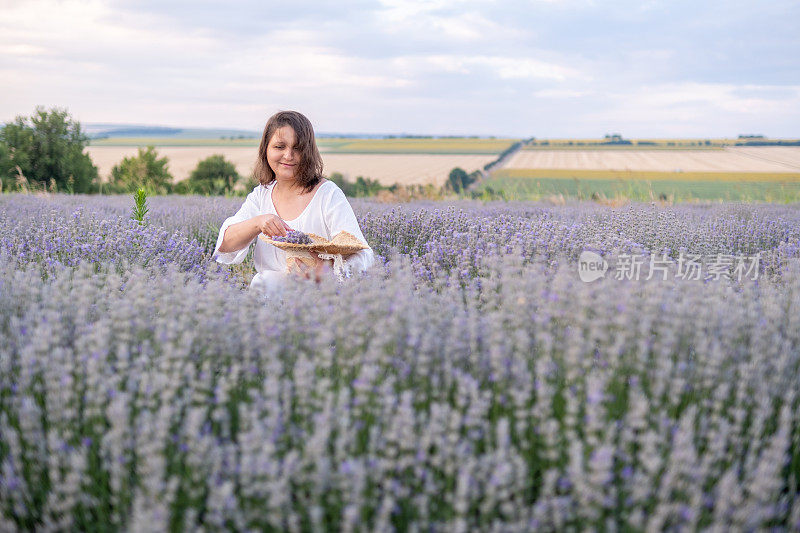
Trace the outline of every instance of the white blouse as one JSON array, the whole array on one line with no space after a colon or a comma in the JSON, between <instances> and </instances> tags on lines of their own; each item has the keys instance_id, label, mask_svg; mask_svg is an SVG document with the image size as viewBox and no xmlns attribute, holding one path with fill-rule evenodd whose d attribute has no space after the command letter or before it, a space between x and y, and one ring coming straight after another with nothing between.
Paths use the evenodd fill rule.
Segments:
<instances>
[{"instance_id":1,"label":"white blouse","mask_svg":"<svg viewBox=\"0 0 800 533\"><path fill-rule=\"evenodd\" d=\"M334 182L327 180L315 192L309 204L297 218L285 221L291 228L307 233L312 233L330 239L340 231L347 231L363 242L367 244L351 206L342 191ZM248 196L236 214L226 219L220 229L213 257L218 263L229 264L241 263L247 255L251 242L238 251L224 252L219 251L226 229L231 225L265 214L273 214L279 216L273 203L271 193L276 182L274 181L267 186L258 185ZM257 272L249 286L263 291L279 287L286 279L286 253L256 237L255 242L254 261ZM346 271L364 271L374 263L373 249L368 248L349 256L344 261Z\"/></svg>"}]
</instances>

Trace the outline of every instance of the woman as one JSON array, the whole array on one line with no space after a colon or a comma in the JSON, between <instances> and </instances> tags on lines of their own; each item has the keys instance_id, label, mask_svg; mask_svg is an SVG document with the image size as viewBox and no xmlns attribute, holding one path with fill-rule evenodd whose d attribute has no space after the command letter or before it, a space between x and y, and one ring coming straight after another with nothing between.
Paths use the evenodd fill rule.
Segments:
<instances>
[{"instance_id":1,"label":"woman","mask_svg":"<svg viewBox=\"0 0 800 533\"><path fill-rule=\"evenodd\" d=\"M269 236L284 236L290 228L330 239L343 229L366 243L353 211L343 192L336 184L322 177L323 163L316 144L312 125L306 117L295 111L278 112L268 120L259 147L258 158L254 172L260 183L248 196L238 212L223 223L217 240L214 257L219 263L232 264L243 262L251 243L256 242L254 261L257 272L249 286L266 293L279 290L288 277L285 252L257 238L261 232ZM291 273L303 278L319 281L324 273L330 270L331 261L315 258L314 267L308 267L299 261L289 265ZM366 270L375 260L371 247L344 258L345 272Z\"/></svg>"}]
</instances>

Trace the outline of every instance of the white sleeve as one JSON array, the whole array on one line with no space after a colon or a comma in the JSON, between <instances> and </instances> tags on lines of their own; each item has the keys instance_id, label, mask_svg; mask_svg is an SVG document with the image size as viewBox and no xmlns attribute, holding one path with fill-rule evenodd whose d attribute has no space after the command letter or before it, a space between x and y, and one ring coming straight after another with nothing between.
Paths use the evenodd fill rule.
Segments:
<instances>
[{"instance_id":1,"label":"white sleeve","mask_svg":"<svg viewBox=\"0 0 800 533\"><path fill-rule=\"evenodd\" d=\"M337 185L334 191L330 196L324 210L325 223L331 238L341 231L347 231L364 243L369 245L364 237L352 208L346 197ZM345 269L351 272L355 271L363 272L374 263L374 253L370 247L349 256L344 261Z\"/></svg>"},{"instance_id":2,"label":"white sleeve","mask_svg":"<svg viewBox=\"0 0 800 533\"><path fill-rule=\"evenodd\" d=\"M213 256L212 256L217 262L225 264L232 264L241 263L247 255L250 245L255 239L252 240L240 250L231 252L220 252L219 249L222 243L225 232L229 226L247 220L260 214L257 192L262 185L258 185L248 196L236 214L226 219L220 229Z\"/></svg>"}]
</instances>

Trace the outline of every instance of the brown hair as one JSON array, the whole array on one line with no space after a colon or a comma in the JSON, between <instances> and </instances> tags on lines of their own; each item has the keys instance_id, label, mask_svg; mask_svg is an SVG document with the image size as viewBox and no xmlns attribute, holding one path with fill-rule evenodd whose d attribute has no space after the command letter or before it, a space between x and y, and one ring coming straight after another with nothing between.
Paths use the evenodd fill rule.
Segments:
<instances>
[{"instance_id":1,"label":"brown hair","mask_svg":"<svg viewBox=\"0 0 800 533\"><path fill-rule=\"evenodd\" d=\"M323 163L315 141L315 137L312 124L304 115L295 111L280 111L268 119L263 133L258 152L258 156L253 174L262 186L266 186L275 180L275 174L269 165L267 157L268 145L275 132L283 126L289 126L294 130L296 139L296 146L301 154L296 176L299 182L306 192L310 192L319 182L322 177L323 169Z\"/></svg>"}]
</instances>

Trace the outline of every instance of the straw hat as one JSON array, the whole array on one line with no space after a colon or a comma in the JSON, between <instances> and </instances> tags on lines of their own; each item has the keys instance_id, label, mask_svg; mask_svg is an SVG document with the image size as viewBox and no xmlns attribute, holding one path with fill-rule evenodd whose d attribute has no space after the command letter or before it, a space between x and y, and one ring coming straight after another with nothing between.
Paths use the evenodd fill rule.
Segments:
<instances>
[{"instance_id":1,"label":"straw hat","mask_svg":"<svg viewBox=\"0 0 800 533\"><path fill-rule=\"evenodd\" d=\"M353 235L345 231L339 231L330 241L317 235L309 233L307 234L312 242L309 244L298 244L275 241L262 233L259 237L266 242L275 246L285 251L304 251L334 254L348 255L369 247Z\"/></svg>"},{"instance_id":2,"label":"straw hat","mask_svg":"<svg viewBox=\"0 0 800 533\"><path fill-rule=\"evenodd\" d=\"M317 254L304 250L286 250L286 271L291 272L294 266L304 265L308 268L314 268L317 264L318 261Z\"/></svg>"},{"instance_id":3,"label":"straw hat","mask_svg":"<svg viewBox=\"0 0 800 533\"><path fill-rule=\"evenodd\" d=\"M285 251L295 251L306 250L310 251L321 244L328 243L327 239L311 233L306 234L312 242L311 244L300 244L277 241L274 240L270 237L262 233L259 238L270 244L271 244Z\"/></svg>"},{"instance_id":4,"label":"straw hat","mask_svg":"<svg viewBox=\"0 0 800 533\"><path fill-rule=\"evenodd\" d=\"M333 260L334 272L341 281L348 275L349 269L343 262L343 255L349 255L369 247L353 235L345 231L340 231L330 241L317 235L310 233L306 234L312 242L308 244L299 244L276 241L264 234L258 236L266 242L273 245L286 252L287 272L291 272L295 266L303 265L312 268L316 265L318 258L326 260Z\"/></svg>"},{"instance_id":5,"label":"straw hat","mask_svg":"<svg viewBox=\"0 0 800 533\"><path fill-rule=\"evenodd\" d=\"M368 248L368 245L363 243L355 236L345 231L339 231L330 241L313 245L313 250L319 252L330 254L335 254L348 255Z\"/></svg>"}]
</instances>

